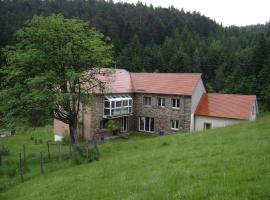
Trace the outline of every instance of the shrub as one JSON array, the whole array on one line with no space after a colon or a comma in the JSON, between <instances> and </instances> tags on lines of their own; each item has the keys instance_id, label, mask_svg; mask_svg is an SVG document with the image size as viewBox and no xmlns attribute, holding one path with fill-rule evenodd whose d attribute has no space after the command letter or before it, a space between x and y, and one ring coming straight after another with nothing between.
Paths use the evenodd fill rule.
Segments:
<instances>
[{"instance_id":1,"label":"shrub","mask_svg":"<svg viewBox=\"0 0 270 200\"><path fill-rule=\"evenodd\" d=\"M85 163L85 157L84 156L77 152L73 152L71 160L73 164L78 165Z\"/></svg>"},{"instance_id":2,"label":"shrub","mask_svg":"<svg viewBox=\"0 0 270 200\"><path fill-rule=\"evenodd\" d=\"M117 124L115 120L110 120L105 124L107 125L105 125L107 130L108 130L112 135L114 131L118 128Z\"/></svg>"},{"instance_id":3,"label":"shrub","mask_svg":"<svg viewBox=\"0 0 270 200\"><path fill-rule=\"evenodd\" d=\"M99 153L97 148L90 148L92 149L88 149L89 156L88 161L89 162L96 160L99 160Z\"/></svg>"},{"instance_id":4,"label":"shrub","mask_svg":"<svg viewBox=\"0 0 270 200\"><path fill-rule=\"evenodd\" d=\"M70 136L66 134L65 134L62 139L62 144L67 145L69 145L71 143Z\"/></svg>"},{"instance_id":5,"label":"shrub","mask_svg":"<svg viewBox=\"0 0 270 200\"><path fill-rule=\"evenodd\" d=\"M165 141L163 142L162 142L161 146L168 146L169 144L169 143Z\"/></svg>"},{"instance_id":6,"label":"shrub","mask_svg":"<svg viewBox=\"0 0 270 200\"><path fill-rule=\"evenodd\" d=\"M17 175L17 171L18 171L16 167L14 166L10 166L7 170L7 175L9 178L13 178Z\"/></svg>"},{"instance_id":7,"label":"shrub","mask_svg":"<svg viewBox=\"0 0 270 200\"><path fill-rule=\"evenodd\" d=\"M3 145L0 147L0 154L3 155L9 155L9 149Z\"/></svg>"}]
</instances>

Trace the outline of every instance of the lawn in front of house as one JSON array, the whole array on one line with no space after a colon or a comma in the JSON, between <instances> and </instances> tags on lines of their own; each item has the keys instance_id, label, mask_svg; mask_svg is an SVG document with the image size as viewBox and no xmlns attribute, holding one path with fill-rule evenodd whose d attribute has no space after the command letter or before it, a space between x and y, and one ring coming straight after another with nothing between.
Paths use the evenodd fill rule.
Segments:
<instances>
[{"instance_id":1,"label":"lawn in front of house","mask_svg":"<svg viewBox=\"0 0 270 200\"><path fill-rule=\"evenodd\" d=\"M134 133L128 140L118 139L112 140L99 145L101 156L99 161L74 166L67 158L60 166L55 157L55 162L45 168L45 173L40 175L38 166L29 173L29 178L23 183L19 183L0 193L1 199L74 199L78 200L82 199L231 199L270 199L270 117L266 116L255 122L245 123L238 125L189 134L181 134L159 137L153 137ZM15 151L20 150L20 145L29 140L30 135L18 135L13 138L5 138L4 143ZM48 139L52 137L52 133L45 131L41 135ZM32 171L35 175L30 176ZM1 174L1 184L3 179Z\"/></svg>"}]
</instances>

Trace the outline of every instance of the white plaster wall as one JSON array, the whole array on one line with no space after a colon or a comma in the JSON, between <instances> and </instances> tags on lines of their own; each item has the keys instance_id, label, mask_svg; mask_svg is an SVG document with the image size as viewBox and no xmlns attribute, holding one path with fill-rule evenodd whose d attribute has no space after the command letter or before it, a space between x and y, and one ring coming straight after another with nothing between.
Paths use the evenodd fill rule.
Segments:
<instances>
[{"instance_id":1,"label":"white plaster wall","mask_svg":"<svg viewBox=\"0 0 270 200\"><path fill-rule=\"evenodd\" d=\"M202 79L198 79L200 80L198 81L192 95L192 102L191 113L194 113L200 101L202 94L206 92L204 85L202 81Z\"/></svg>"},{"instance_id":2,"label":"white plaster wall","mask_svg":"<svg viewBox=\"0 0 270 200\"><path fill-rule=\"evenodd\" d=\"M213 128L223 127L235 124L238 124L247 120L234 119L222 118L213 117L199 116L195 116L195 131L199 131L204 130L204 123L211 123Z\"/></svg>"},{"instance_id":3,"label":"white plaster wall","mask_svg":"<svg viewBox=\"0 0 270 200\"><path fill-rule=\"evenodd\" d=\"M190 127L190 131L194 131L195 127L194 129L194 114L199 103L204 92L205 93L206 91L204 85L201 78L200 78L198 82L197 83L192 95L191 102L192 103L191 108L191 114Z\"/></svg>"},{"instance_id":4,"label":"white plaster wall","mask_svg":"<svg viewBox=\"0 0 270 200\"><path fill-rule=\"evenodd\" d=\"M253 105L250 115L250 120L254 121L255 119L256 121L257 116L259 113L258 109L257 100L255 100L253 104ZM254 113L253 111L254 108Z\"/></svg>"}]
</instances>

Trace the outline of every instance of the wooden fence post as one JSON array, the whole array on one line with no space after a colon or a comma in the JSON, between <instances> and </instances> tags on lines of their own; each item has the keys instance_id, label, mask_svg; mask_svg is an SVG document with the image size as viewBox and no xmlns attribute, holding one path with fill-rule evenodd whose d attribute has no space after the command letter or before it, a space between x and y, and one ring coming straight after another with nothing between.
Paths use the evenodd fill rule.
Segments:
<instances>
[{"instance_id":1,"label":"wooden fence post","mask_svg":"<svg viewBox=\"0 0 270 200\"><path fill-rule=\"evenodd\" d=\"M61 155L61 143L59 143L58 148L58 161L60 164L62 160Z\"/></svg>"},{"instance_id":2,"label":"wooden fence post","mask_svg":"<svg viewBox=\"0 0 270 200\"><path fill-rule=\"evenodd\" d=\"M0 167L2 164L2 153L0 149Z\"/></svg>"},{"instance_id":3,"label":"wooden fence post","mask_svg":"<svg viewBox=\"0 0 270 200\"><path fill-rule=\"evenodd\" d=\"M43 155L41 151L40 153L40 164L41 174L45 173L44 172L43 161Z\"/></svg>"},{"instance_id":4,"label":"wooden fence post","mask_svg":"<svg viewBox=\"0 0 270 200\"><path fill-rule=\"evenodd\" d=\"M51 157L50 154L50 146L49 141L47 141L47 144L48 156L49 161Z\"/></svg>"},{"instance_id":5,"label":"wooden fence post","mask_svg":"<svg viewBox=\"0 0 270 200\"><path fill-rule=\"evenodd\" d=\"M86 154L87 162L89 162L89 149L87 144L86 146Z\"/></svg>"},{"instance_id":6,"label":"wooden fence post","mask_svg":"<svg viewBox=\"0 0 270 200\"><path fill-rule=\"evenodd\" d=\"M24 165L26 162L26 153L25 144L23 144L23 159Z\"/></svg>"},{"instance_id":7,"label":"wooden fence post","mask_svg":"<svg viewBox=\"0 0 270 200\"><path fill-rule=\"evenodd\" d=\"M24 181L23 176L22 162L22 157L21 159L22 156L20 152L19 155L19 170L21 181L22 183Z\"/></svg>"},{"instance_id":8,"label":"wooden fence post","mask_svg":"<svg viewBox=\"0 0 270 200\"><path fill-rule=\"evenodd\" d=\"M72 144L70 142L69 147L70 156L72 156Z\"/></svg>"}]
</instances>

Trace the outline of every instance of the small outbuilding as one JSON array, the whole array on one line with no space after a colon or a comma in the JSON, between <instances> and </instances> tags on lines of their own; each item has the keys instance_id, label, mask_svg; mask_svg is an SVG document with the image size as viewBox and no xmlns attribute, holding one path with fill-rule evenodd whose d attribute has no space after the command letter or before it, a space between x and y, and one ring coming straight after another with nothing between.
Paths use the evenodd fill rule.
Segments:
<instances>
[{"instance_id":1,"label":"small outbuilding","mask_svg":"<svg viewBox=\"0 0 270 200\"><path fill-rule=\"evenodd\" d=\"M225 94L209 93L205 93L202 97L198 106L195 113L195 131L198 131L213 128L224 127L230 125L241 123L241 122L255 120L259 112L256 97L255 95L243 95Z\"/></svg>"}]
</instances>

